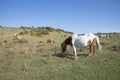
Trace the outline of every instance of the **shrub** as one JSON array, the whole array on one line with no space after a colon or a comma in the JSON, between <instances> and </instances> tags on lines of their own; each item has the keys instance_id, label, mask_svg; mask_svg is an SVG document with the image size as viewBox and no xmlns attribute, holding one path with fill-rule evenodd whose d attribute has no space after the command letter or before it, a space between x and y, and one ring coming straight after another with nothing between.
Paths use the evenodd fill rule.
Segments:
<instances>
[{"instance_id":1,"label":"shrub","mask_svg":"<svg viewBox=\"0 0 120 80\"><path fill-rule=\"evenodd\" d=\"M35 35L39 37L43 36L42 35L42 33L41 32L37 32Z\"/></svg>"},{"instance_id":2,"label":"shrub","mask_svg":"<svg viewBox=\"0 0 120 80\"><path fill-rule=\"evenodd\" d=\"M31 31L30 34L31 36L35 36L35 32Z\"/></svg>"},{"instance_id":3,"label":"shrub","mask_svg":"<svg viewBox=\"0 0 120 80\"><path fill-rule=\"evenodd\" d=\"M45 28L47 32L50 31L48 32L53 32L55 29L51 27L47 27Z\"/></svg>"},{"instance_id":4,"label":"shrub","mask_svg":"<svg viewBox=\"0 0 120 80\"><path fill-rule=\"evenodd\" d=\"M24 35L24 32L20 32L19 35Z\"/></svg>"},{"instance_id":5,"label":"shrub","mask_svg":"<svg viewBox=\"0 0 120 80\"><path fill-rule=\"evenodd\" d=\"M9 41L5 40L4 39L3 43L7 43Z\"/></svg>"},{"instance_id":6,"label":"shrub","mask_svg":"<svg viewBox=\"0 0 120 80\"><path fill-rule=\"evenodd\" d=\"M0 33L0 35L3 35L3 33Z\"/></svg>"},{"instance_id":7,"label":"shrub","mask_svg":"<svg viewBox=\"0 0 120 80\"><path fill-rule=\"evenodd\" d=\"M42 34L47 35L50 33L47 31L44 32L42 32Z\"/></svg>"},{"instance_id":8,"label":"shrub","mask_svg":"<svg viewBox=\"0 0 120 80\"><path fill-rule=\"evenodd\" d=\"M46 43L44 41L40 41L37 43L41 44L42 43Z\"/></svg>"},{"instance_id":9,"label":"shrub","mask_svg":"<svg viewBox=\"0 0 120 80\"><path fill-rule=\"evenodd\" d=\"M56 29L57 32L66 32L64 30L60 29Z\"/></svg>"},{"instance_id":10,"label":"shrub","mask_svg":"<svg viewBox=\"0 0 120 80\"><path fill-rule=\"evenodd\" d=\"M28 34L28 31L26 30L22 31L18 34L21 35Z\"/></svg>"}]
</instances>

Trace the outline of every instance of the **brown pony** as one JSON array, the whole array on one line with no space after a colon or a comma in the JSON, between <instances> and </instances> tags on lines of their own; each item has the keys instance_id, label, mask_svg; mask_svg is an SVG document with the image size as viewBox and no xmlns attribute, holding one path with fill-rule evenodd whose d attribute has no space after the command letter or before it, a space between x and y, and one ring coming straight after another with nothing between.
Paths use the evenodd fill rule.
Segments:
<instances>
[{"instance_id":1,"label":"brown pony","mask_svg":"<svg viewBox=\"0 0 120 80\"><path fill-rule=\"evenodd\" d=\"M66 51L67 45L71 45L73 49L75 57L75 61L77 58L77 56L76 47L80 47L84 48L88 46L90 46L90 51L88 56L95 56L95 51L96 53L95 48L97 42L97 47L100 51L101 47L101 46L99 42L99 39L96 35L92 34L87 34L78 36L77 34L74 34L72 35L66 39L65 38L65 42L64 40L62 44L61 42L61 48L63 53Z\"/></svg>"},{"instance_id":2,"label":"brown pony","mask_svg":"<svg viewBox=\"0 0 120 80\"><path fill-rule=\"evenodd\" d=\"M49 39L47 39L47 44L54 44L54 40L51 38Z\"/></svg>"}]
</instances>

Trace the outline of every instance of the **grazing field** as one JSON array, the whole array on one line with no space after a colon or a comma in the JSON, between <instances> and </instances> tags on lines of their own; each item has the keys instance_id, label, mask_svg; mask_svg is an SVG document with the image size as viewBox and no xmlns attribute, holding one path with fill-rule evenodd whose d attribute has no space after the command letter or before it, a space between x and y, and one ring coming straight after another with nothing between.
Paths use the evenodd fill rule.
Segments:
<instances>
[{"instance_id":1,"label":"grazing field","mask_svg":"<svg viewBox=\"0 0 120 80\"><path fill-rule=\"evenodd\" d=\"M108 39L102 38L100 38L102 49L101 51L97 51L96 57L91 57L87 58L87 55L89 51L88 49L84 50L80 49L78 49L78 58L77 60L73 60L73 52L71 47L69 45L66 54L61 53L61 49L60 44L70 35L72 35L70 33L60 32L54 31L49 33L49 34L38 37L39 36L34 36L30 35L30 33L23 35L18 35L22 37L23 41L21 42L14 40L13 34L18 33L23 30L22 29L14 28L8 28L2 27L4 28L0 28L0 80L120 80L120 33L108 33L112 36ZM47 44L47 42L46 42L48 38L53 38L55 42L55 44ZM29 28L28 31L30 31ZM96 34L99 35L101 34Z\"/></svg>"}]
</instances>

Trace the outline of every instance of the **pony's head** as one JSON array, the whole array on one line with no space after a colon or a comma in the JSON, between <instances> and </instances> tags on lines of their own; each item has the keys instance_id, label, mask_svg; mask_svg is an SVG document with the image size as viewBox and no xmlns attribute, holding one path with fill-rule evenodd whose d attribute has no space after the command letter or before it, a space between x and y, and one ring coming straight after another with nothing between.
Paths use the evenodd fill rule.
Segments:
<instances>
[{"instance_id":1,"label":"pony's head","mask_svg":"<svg viewBox=\"0 0 120 80\"><path fill-rule=\"evenodd\" d=\"M18 34L13 34L14 37L18 36Z\"/></svg>"},{"instance_id":2,"label":"pony's head","mask_svg":"<svg viewBox=\"0 0 120 80\"><path fill-rule=\"evenodd\" d=\"M61 44L61 48L63 53L66 51L67 45L71 45L72 47L72 39L70 35L67 39L64 39L66 40L62 43Z\"/></svg>"},{"instance_id":3,"label":"pony's head","mask_svg":"<svg viewBox=\"0 0 120 80\"><path fill-rule=\"evenodd\" d=\"M66 45L64 41L63 43L61 43L62 54L63 53L66 51Z\"/></svg>"}]
</instances>

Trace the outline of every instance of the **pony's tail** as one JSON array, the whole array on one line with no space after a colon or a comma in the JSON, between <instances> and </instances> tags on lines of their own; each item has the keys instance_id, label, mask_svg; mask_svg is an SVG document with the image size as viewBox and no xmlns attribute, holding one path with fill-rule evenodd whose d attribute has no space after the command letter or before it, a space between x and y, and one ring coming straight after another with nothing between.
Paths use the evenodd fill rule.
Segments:
<instances>
[{"instance_id":1,"label":"pony's tail","mask_svg":"<svg viewBox=\"0 0 120 80\"><path fill-rule=\"evenodd\" d=\"M96 37L97 42L97 46L98 50L101 50L101 47L100 42L98 37Z\"/></svg>"}]
</instances>

